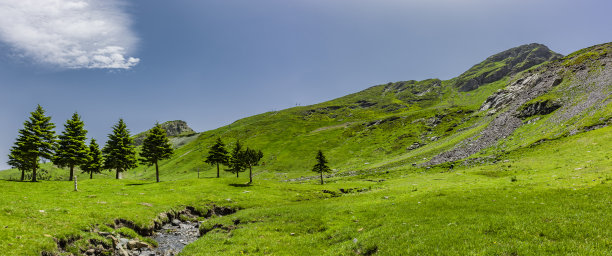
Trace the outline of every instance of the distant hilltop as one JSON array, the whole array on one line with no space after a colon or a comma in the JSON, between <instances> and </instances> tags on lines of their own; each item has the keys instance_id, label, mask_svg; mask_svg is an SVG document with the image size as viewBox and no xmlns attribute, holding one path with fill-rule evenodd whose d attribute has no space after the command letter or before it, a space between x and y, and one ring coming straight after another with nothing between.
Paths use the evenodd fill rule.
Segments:
<instances>
[{"instance_id":1,"label":"distant hilltop","mask_svg":"<svg viewBox=\"0 0 612 256\"><path fill-rule=\"evenodd\" d=\"M166 131L168 137L186 136L195 134L196 133L193 129L189 127L185 121L181 120L175 120L173 121L168 121L161 124L161 125ZM147 132L146 131L138 134L134 136L134 143L137 147L142 144L146 136Z\"/></svg>"}]
</instances>

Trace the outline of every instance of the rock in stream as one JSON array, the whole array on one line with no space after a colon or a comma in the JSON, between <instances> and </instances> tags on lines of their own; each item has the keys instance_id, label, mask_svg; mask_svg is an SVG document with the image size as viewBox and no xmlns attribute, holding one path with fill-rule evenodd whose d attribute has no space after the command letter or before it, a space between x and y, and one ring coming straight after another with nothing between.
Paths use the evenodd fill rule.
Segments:
<instances>
[{"instance_id":1,"label":"rock in stream","mask_svg":"<svg viewBox=\"0 0 612 256\"><path fill-rule=\"evenodd\" d=\"M186 245L195 241L199 236L199 222L183 221L185 222L175 219L170 223L166 224L151 237L158 243L158 247L154 248L144 248L132 250L132 255L147 256L156 256L160 255L165 256L170 256L178 254Z\"/></svg>"}]
</instances>

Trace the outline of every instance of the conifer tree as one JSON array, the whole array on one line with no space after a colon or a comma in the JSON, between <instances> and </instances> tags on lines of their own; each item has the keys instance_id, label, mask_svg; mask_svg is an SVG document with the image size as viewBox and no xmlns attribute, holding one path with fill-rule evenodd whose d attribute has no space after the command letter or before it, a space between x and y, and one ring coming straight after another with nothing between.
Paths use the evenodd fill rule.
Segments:
<instances>
[{"instance_id":1,"label":"conifer tree","mask_svg":"<svg viewBox=\"0 0 612 256\"><path fill-rule=\"evenodd\" d=\"M242 146L239 141L237 141L231 153L228 165L229 169L225 170L227 171L236 174L236 177L239 177L239 173L244 171L246 168L246 163L245 165L243 154L244 156L244 151L242 150Z\"/></svg>"},{"instance_id":2,"label":"conifer tree","mask_svg":"<svg viewBox=\"0 0 612 256\"><path fill-rule=\"evenodd\" d=\"M216 143L212 146L209 152L209 154L205 161L205 163L211 164L212 165L216 165L217 169L217 178L219 178L220 177L219 172L220 168L219 167L220 164L226 165L230 164L229 163L230 156L229 156L224 144L220 138L217 138L217 139Z\"/></svg>"},{"instance_id":3,"label":"conifer tree","mask_svg":"<svg viewBox=\"0 0 612 256\"><path fill-rule=\"evenodd\" d=\"M87 130L84 129L84 124L79 115L75 112L71 119L67 120L62 134L58 136L58 144L53 161L54 164L60 167L68 167L70 171L69 180L72 181L74 176L74 166L80 166L87 162L88 158L88 149L85 140L86 140Z\"/></svg>"},{"instance_id":4,"label":"conifer tree","mask_svg":"<svg viewBox=\"0 0 612 256\"><path fill-rule=\"evenodd\" d=\"M52 130L56 127L51 121L51 117L46 116L43 108L39 104L35 111L31 112L31 116L24 123L24 128L19 130L19 135L11 151L8 164L16 168L28 169L32 170L32 182L37 182L37 177L36 172L40 165L39 162L42 159L51 159L53 155L53 151L55 147L55 132Z\"/></svg>"},{"instance_id":5,"label":"conifer tree","mask_svg":"<svg viewBox=\"0 0 612 256\"><path fill-rule=\"evenodd\" d=\"M103 157L98 144L97 144L95 139L92 138L88 150L88 158L87 162L82 165L81 168L83 173L90 173L90 179L93 179L93 173L101 173L103 167L104 161Z\"/></svg>"},{"instance_id":6,"label":"conifer tree","mask_svg":"<svg viewBox=\"0 0 612 256\"><path fill-rule=\"evenodd\" d=\"M250 182L248 183L253 183L252 176L252 166L256 166L260 163L259 162L263 156L263 154L261 150L257 150L251 149L247 147L243 154L243 160L246 165L249 169L249 176Z\"/></svg>"},{"instance_id":7,"label":"conifer tree","mask_svg":"<svg viewBox=\"0 0 612 256\"><path fill-rule=\"evenodd\" d=\"M119 119L118 123L113 126L113 132L108 135L109 140L107 141L105 146L102 150L104 158L104 168L109 170L116 169L116 179L120 179L120 173L137 167L137 163L136 150L131 136L123 119Z\"/></svg>"},{"instance_id":8,"label":"conifer tree","mask_svg":"<svg viewBox=\"0 0 612 256\"><path fill-rule=\"evenodd\" d=\"M320 174L321 184L324 184L323 179L323 173L329 173L332 171L331 170L327 165L328 162L323 154L321 150L319 150L316 157L317 163L318 164L315 164L312 170L312 171Z\"/></svg>"},{"instance_id":9,"label":"conifer tree","mask_svg":"<svg viewBox=\"0 0 612 256\"><path fill-rule=\"evenodd\" d=\"M9 159L7 163L14 168L19 169L17 170L21 171L21 176L20 181L24 181L26 171L31 171L31 169L28 164L28 162L24 161L20 154L20 151L14 147L13 147L10 152L8 158L9 156Z\"/></svg>"},{"instance_id":10,"label":"conifer tree","mask_svg":"<svg viewBox=\"0 0 612 256\"><path fill-rule=\"evenodd\" d=\"M168 138L166 134L166 130L162 128L160 124L156 123L154 127L149 131L146 137L143 142L142 147L141 157L140 161L144 164L155 165L156 171L156 181L160 182L159 178L159 174L158 161L170 158L173 153L173 149Z\"/></svg>"}]
</instances>

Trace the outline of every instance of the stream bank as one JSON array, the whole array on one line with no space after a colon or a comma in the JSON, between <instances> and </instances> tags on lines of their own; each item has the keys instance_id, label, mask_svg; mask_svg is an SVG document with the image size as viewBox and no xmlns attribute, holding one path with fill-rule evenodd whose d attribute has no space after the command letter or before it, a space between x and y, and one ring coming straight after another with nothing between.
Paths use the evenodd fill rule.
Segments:
<instances>
[{"instance_id":1,"label":"stream bank","mask_svg":"<svg viewBox=\"0 0 612 256\"><path fill-rule=\"evenodd\" d=\"M199 230L200 226L205 220L198 220L203 218L208 219L213 216L223 216L235 213L236 210L229 208L212 205L204 215L193 207L187 206L184 210L177 213L163 213L158 216L158 220L167 220L167 222L157 222L153 231L142 231L141 235L145 235L149 238L157 242L156 248L150 245L144 246L139 246L140 241L136 240L125 241L115 244L115 255L130 256L173 256L178 254L187 245L198 239L201 235Z\"/></svg>"},{"instance_id":2,"label":"stream bank","mask_svg":"<svg viewBox=\"0 0 612 256\"><path fill-rule=\"evenodd\" d=\"M212 216L224 216L236 213L235 209L213 205L209 205L208 209L204 212L197 211L194 207L187 206L184 210L167 212L159 214L151 227L142 227L129 220L117 219L112 224L98 225L83 235L75 235L60 239L55 239L58 246L58 252L42 252L41 255L46 256L67 255L109 255L132 256L171 256L176 255L187 245L195 241L201 236L200 225Z\"/></svg>"}]
</instances>

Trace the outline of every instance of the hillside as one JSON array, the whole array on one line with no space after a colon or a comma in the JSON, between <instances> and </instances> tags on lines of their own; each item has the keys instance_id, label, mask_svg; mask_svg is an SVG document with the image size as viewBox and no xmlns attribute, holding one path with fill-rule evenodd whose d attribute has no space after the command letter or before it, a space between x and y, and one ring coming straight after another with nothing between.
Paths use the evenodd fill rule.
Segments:
<instances>
[{"instance_id":1,"label":"hillside","mask_svg":"<svg viewBox=\"0 0 612 256\"><path fill-rule=\"evenodd\" d=\"M47 163L40 170L52 181L28 182L0 180L0 224L0 251L7 255L148 255L154 250L160 255L171 255L181 249L181 255L579 255L609 255L612 243L611 209L612 145L612 43L586 48L561 58L543 46L535 44L514 48L488 58L457 78L445 80L404 81L373 86L362 91L323 103L251 116L217 129L196 134L174 130L171 135L176 151L172 159L160 163L161 183L153 182L154 168L143 166L126 172L123 180L115 180L110 172L95 175L93 180L79 173L78 191L74 191L74 183L66 180L67 172ZM217 179L215 170L202 162L209 148L218 136L231 145L237 140L264 152L264 164L255 168L255 182L250 184L246 174L237 178L226 173ZM310 170L317 149L324 150L334 171L321 186ZM171 232L191 228L191 240L186 242ZM463 82L467 76L479 82L476 87L466 91ZM17 170L0 171L0 178L18 177ZM498 80L486 82L490 74L504 73Z\"/></svg>"},{"instance_id":2,"label":"hillside","mask_svg":"<svg viewBox=\"0 0 612 256\"><path fill-rule=\"evenodd\" d=\"M212 173L214 168L202 162L216 137L221 137L230 147L237 140L264 152L262 166L255 167L257 178L284 180L314 175L309 171L314 162L314 154L319 148L325 152L336 175L351 175L358 172L401 166L433 165L458 161L466 163L496 161L500 154L550 140L609 125L611 114L610 98L611 92L610 43L584 49L563 57L540 44L530 44L517 47L492 56L455 78L449 80L429 79L421 81L410 80L377 85L356 93L318 104L265 113L239 120L229 125L197 134L182 121L173 121L164 123L177 150L173 158L162 162L160 166L165 180L171 180L197 177L198 173ZM125 173L126 178L151 179L154 172L147 165ZM0 173L3 178L16 177L12 171ZM136 139L144 137L145 132L135 135ZM56 170L51 165L45 169Z\"/></svg>"},{"instance_id":3,"label":"hillside","mask_svg":"<svg viewBox=\"0 0 612 256\"><path fill-rule=\"evenodd\" d=\"M164 234L168 229L159 229L175 219L200 221L198 239L184 248L180 255L439 255L609 255L612 235L610 200L612 196L612 161L609 150L612 145L612 127L606 127L515 150L502 156L499 162L473 166L456 166L451 172L445 166L388 168L388 172L369 173L357 176L326 179L326 185L319 185L316 181L284 182L256 180L254 185L245 185L249 177L223 177L217 180L212 174L202 178L160 182L105 179L79 180L79 192L74 192L71 181L12 182L0 180L0 188L3 192L0 202L0 220L2 227L0 249L4 255L41 255L92 255L88 250L100 255L119 255L117 237L128 239L136 238L152 244L151 229ZM144 255L137 250L130 250L128 255ZM179 216L184 211L193 213Z\"/></svg>"},{"instance_id":4,"label":"hillside","mask_svg":"<svg viewBox=\"0 0 612 256\"><path fill-rule=\"evenodd\" d=\"M539 44L521 46L493 55L456 78L448 80L431 79L420 81L403 81L374 86L360 92L318 104L265 113L239 120L229 125L199 134L196 140L180 148L173 159L164 162L161 167L171 173L171 179L195 177L197 171L212 171L213 167L202 164L208 149L218 136L231 145L237 140L264 152L263 166L256 168L257 176L268 179L286 179L312 175L308 170L314 163L314 154L318 148L326 152L336 175L346 175L355 171L396 166L429 165L461 160L470 157L479 162L493 160L502 152L608 125L610 121L610 49L612 44L604 44L584 49L559 59L560 55ZM127 174L134 178L148 178L151 174L145 166Z\"/></svg>"}]
</instances>

